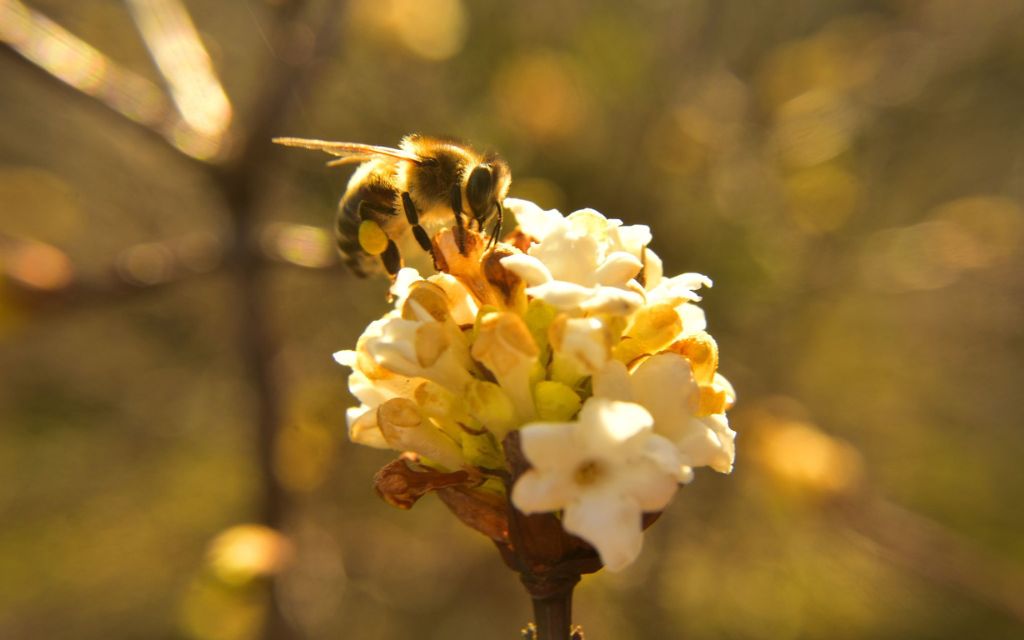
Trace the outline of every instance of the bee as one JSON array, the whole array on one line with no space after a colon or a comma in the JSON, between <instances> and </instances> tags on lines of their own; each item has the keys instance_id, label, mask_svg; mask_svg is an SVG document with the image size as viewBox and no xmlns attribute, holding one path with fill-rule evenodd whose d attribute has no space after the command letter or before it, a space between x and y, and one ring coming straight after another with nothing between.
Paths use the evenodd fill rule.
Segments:
<instances>
[{"instance_id":1,"label":"bee","mask_svg":"<svg viewBox=\"0 0 1024 640\"><path fill-rule=\"evenodd\" d=\"M398 148L287 137L275 138L274 143L322 151L337 157L326 164L333 166L359 163L339 203L336 225L337 244L346 264L360 277L382 270L393 278L404 264L402 253L418 248L434 257L431 236L438 230L452 224L460 251L465 254L466 229L475 225L482 233L493 218L489 242L497 242L503 218L502 203L508 193L511 177L507 163L494 153L480 153L467 144L453 140L413 134L402 138Z\"/></svg>"}]
</instances>

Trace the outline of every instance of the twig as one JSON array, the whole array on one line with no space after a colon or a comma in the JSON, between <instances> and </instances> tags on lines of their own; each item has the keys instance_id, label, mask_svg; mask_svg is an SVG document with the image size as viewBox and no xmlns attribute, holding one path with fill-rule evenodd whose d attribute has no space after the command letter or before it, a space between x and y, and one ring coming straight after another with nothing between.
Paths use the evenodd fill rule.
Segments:
<instances>
[{"instance_id":1,"label":"twig","mask_svg":"<svg viewBox=\"0 0 1024 640\"><path fill-rule=\"evenodd\" d=\"M194 129L184 122L160 89L148 80L122 67L107 56L45 16L31 9L19 0L2 0L0 6L0 50L15 53L52 78L57 79L75 95L101 105L183 155L192 159L205 160L212 158L217 149L208 136Z\"/></svg>"},{"instance_id":2,"label":"twig","mask_svg":"<svg viewBox=\"0 0 1024 640\"><path fill-rule=\"evenodd\" d=\"M60 248L41 242L0 235L0 275L9 294L21 305L36 311L46 309L65 311L69 309L105 304L163 290L219 271L224 265L224 242L211 234L197 233L166 241L133 245L120 252L110 264L93 274L85 275Z\"/></svg>"},{"instance_id":3,"label":"twig","mask_svg":"<svg viewBox=\"0 0 1024 640\"><path fill-rule=\"evenodd\" d=\"M1024 577L1017 571L977 549L975 545L936 522L880 497L870 496L860 500L840 503L836 512L845 526L870 540L883 557L894 564L934 582L955 590L981 603L999 610L1024 624Z\"/></svg>"},{"instance_id":4,"label":"twig","mask_svg":"<svg viewBox=\"0 0 1024 640\"><path fill-rule=\"evenodd\" d=\"M279 381L275 379L272 362L279 346L269 318L269 294L262 261L254 257L254 252L246 250L247 242L256 232L256 214L266 182L272 147L271 139L282 127L290 101L305 90L313 79L316 63L333 47L342 4L341 0L332 0L320 19L313 51L306 55L293 55L308 40L302 37L304 26L296 11L282 11L272 39L278 52L268 64L270 79L265 92L257 98L257 113L245 128L241 140L225 163L214 171L213 176L230 214L236 250L232 272L238 290L237 321L239 332L239 348L243 355L247 378L255 389L258 470L262 488L262 522L274 528L281 528L286 514L286 491L280 483L274 469L274 450L282 418L282 396ZM284 640L297 634L283 614L276 594L272 593L263 634L264 640Z\"/></svg>"},{"instance_id":5,"label":"twig","mask_svg":"<svg viewBox=\"0 0 1024 640\"><path fill-rule=\"evenodd\" d=\"M217 150L232 121L232 107L212 64L210 57L186 9L180 0L127 0L127 4L157 67L166 81L173 100L186 125L205 138L213 151Z\"/></svg>"}]
</instances>

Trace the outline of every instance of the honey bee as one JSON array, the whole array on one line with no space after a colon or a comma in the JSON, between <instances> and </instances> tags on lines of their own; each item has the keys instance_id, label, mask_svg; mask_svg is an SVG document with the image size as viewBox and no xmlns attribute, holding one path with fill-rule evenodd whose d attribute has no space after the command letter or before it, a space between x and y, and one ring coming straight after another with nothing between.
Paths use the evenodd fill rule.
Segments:
<instances>
[{"instance_id":1,"label":"honey bee","mask_svg":"<svg viewBox=\"0 0 1024 640\"><path fill-rule=\"evenodd\" d=\"M287 137L275 138L274 142L282 145L323 151L336 157L328 166L359 163L339 203L336 226L338 247L347 265L360 277L383 270L393 278L404 264L402 251L420 249L433 257L431 238L435 231L453 224L459 248L465 254L465 230L474 224L481 233L492 218L489 241L496 242L503 218L502 203L508 193L511 177L507 163L494 153L482 154L466 144L452 140L414 134L403 137L398 148Z\"/></svg>"}]
</instances>

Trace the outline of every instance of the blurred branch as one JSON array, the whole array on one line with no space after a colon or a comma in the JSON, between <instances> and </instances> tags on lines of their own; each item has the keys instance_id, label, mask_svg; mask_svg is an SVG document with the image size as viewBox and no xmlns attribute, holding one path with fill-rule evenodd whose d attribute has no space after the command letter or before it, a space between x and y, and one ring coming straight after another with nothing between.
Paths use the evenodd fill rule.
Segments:
<instances>
[{"instance_id":1,"label":"blurred branch","mask_svg":"<svg viewBox=\"0 0 1024 640\"><path fill-rule=\"evenodd\" d=\"M0 278L12 296L21 304L35 310L48 309L61 311L74 307L104 304L162 290L220 270L223 265L225 252L224 242L213 234L195 233L175 239L134 245L118 253L111 263L94 274L87 274L74 265L70 257L58 248L43 242L0 236Z\"/></svg>"},{"instance_id":2,"label":"blurred branch","mask_svg":"<svg viewBox=\"0 0 1024 640\"><path fill-rule=\"evenodd\" d=\"M288 105L310 86L320 62L335 45L342 1L331 0L317 22L319 28L313 34L300 16L301 3L290 3L278 11L275 29L271 37L273 55L267 66L269 80L264 91L256 100L256 114L245 127L238 145L222 167L215 169L213 176L230 215L236 251L232 265L232 275L237 288L237 324L239 332L239 347L250 383L256 391L254 424L256 432L257 461L262 489L260 519L268 526L279 530L284 523L287 510L287 492L276 475L274 464L274 452L283 417L282 385L275 375L273 361L279 349L278 339L271 325L269 310L270 294L265 275L265 262L254 252L246 250L248 240L256 235L255 217L268 181L272 151L271 138L279 133L288 113ZM297 634L283 613L277 594L272 588L263 637L267 640L283 640Z\"/></svg>"},{"instance_id":3,"label":"blurred branch","mask_svg":"<svg viewBox=\"0 0 1024 640\"><path fill-rule=\"evenodd\" d=\"M330 0L317 21L319 28L315 31L297 14L305 1L284 2L276 11L277 23L270 36L272 55L266 66L268 79L264 90L255 101L255 113L246 125L242 139L226 163L226 169L222 177L222 183L263 183L263 177L257 168L266 167L269 156L279 150L270 140L280 134L290 106L308 90L319 65L336 46L344 0Z\"/></svg>"},{"instance_id":4,"label":"blurred branch","mask_svg":"<svg viewBox=\"0 0 1024 640\"><path fill-rule=\"evenodd\" d=\"M59 80L76 95L90 98L188 157L203 160L210 158L216 150L211 138L188 125L177 113L161 90L148 80L128 70L45 16L31 9L19 0L0 0L0 42L4 51L16 53L52 78Z\"/></svg>"},{"instance_id":5,"label":"blurred branch","mask_svg":"<svg viewBox=\"0 0 1024 640\"><path fill-rule=\"evenodd\" d=\"M184 5L178 0L127 0L128 7L157 66L168 85L173 100L186 125L208 140L212 152L218 148L232 121L232 107L212 64L210 57Z\"/></svg>"},{"instance_id":6,"label":"blurred branch","mask_svg":"<svg viewBox=\"0 0 1024 640\"><path fill-rule=\"evenodd\" d=\"M863 455L850 443L827 434L807 419L790 417L781 409L786 406L784 399L776 399L775 407L762 401L762 408L747 409L751 459L779 485L795 491L812 505L818 506L841 527L870 542L872 549L889 562L963 594L983 604L1000 610L1024 623L1024 572L997 560L975 544L939 523L897 505L875 491L868 480Z\"/></svg>"},{"instance_id":7,"label":"blurred branch","mask_svg":"<svg viewBox=\"0 0 1024 640\"><path fill-rule=\"evenodd\" d=\"M19 303L35 311L63 311L71 307L101 305L155 292L221 271L241 253L230 251L226 240L212 233L197 232L177 238L133 245L119 252L107 265L88 275L61 249L45 242L0 235L0 279ZM244 244L251 258L264 266L293 267L309 270L343 271L342 266L328 233L321 228L288 223L271 223L260 227L255 238L249 238Z\"/></svg>"},{"instance_id":8,"label":"blurred branch","mask_svg":"<svg viewBox=\"0 0 1024 640\"><path fill-rule=\"evenodd\" d=\"M998 561L969 541L936 522L875 495L863 501L838 503L835 513L845 526L871 541L884 558L896 565L968 596L979 602L999 610L1024 623L1024 574L1002 561Z\"/></svg>"}]
</instances>

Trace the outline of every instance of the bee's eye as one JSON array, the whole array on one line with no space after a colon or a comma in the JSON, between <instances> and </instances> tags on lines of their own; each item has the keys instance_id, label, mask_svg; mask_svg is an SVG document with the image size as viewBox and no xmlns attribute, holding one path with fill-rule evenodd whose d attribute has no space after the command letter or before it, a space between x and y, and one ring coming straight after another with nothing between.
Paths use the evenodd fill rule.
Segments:
<instances>
[{"instance_id":1,"label":"bee's eye","mask_svg":"<svg viewBox=\"0 0 1024 640\"><path fill-rule=\"evenodd\" d=\"M475 217L479 218L485 216L493 204L495 183L494 182L494 175L490 166L485 164L475 166L467 181L466 194L471 209Z\"/></svg>"}]
</instances>

